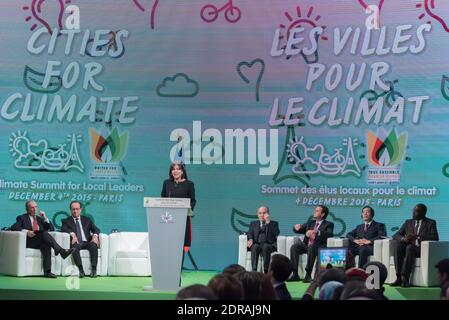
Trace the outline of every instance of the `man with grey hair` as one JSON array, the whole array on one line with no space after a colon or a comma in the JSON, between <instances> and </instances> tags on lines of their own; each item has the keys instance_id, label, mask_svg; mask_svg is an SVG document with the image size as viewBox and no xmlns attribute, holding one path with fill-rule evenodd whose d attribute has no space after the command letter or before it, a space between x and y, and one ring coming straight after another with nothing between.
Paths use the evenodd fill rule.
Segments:
<instances>
[{"instance_id":1,"label":"man with grey hair","mask_svg":"<svg viewBox=\"0 0 449 320\"><path fill-rule=\"evenodd\" d=\"M264 266L264 273L267 273L270 263L271 253L277 250L277 238L280 232L278 222L271 220L268 206L262 206L257 210L258 220L250 223L249 230L247 234L248 239L247 246L251 253L252 272L257 270L259 255L262 254Z\"/></svg>"},{"instance_id":2,"label":"man with grey hair","mask_svg":"<svg viewBox=\"0 0 449 320\"><path fill-rule=\"evenodd\" d=\"M54 231L54 227L47 217L44 211L40 211L39 215L37 214L38 210L37 203L33 200L29 200L25 202L26 213L17 216L16 221L11 227L11 231L22 231L27 233L26 247L40 250L42 254L44 276L48 278L56 278L57 276L51 272L51 249L53 248L56 255L60 254L63 259L67 258L72 253L73 249L66 250L62 248L48 232L49 231Z\"/></svg>"}]
</instances>

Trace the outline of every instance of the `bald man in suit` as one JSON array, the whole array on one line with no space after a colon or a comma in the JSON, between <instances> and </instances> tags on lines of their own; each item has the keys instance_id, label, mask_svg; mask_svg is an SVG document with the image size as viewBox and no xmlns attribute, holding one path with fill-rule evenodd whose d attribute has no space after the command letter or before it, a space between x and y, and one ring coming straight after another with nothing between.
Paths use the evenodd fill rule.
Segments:
<instances>
[{"instance_id":1,"label":"bald man in suit","mask_svg":"<svg viewBox=\"0 0 449 320\"><path fill-rule=\"evenodd\" d=\"M269 207L263 206L258 209L257 215L259 219L250 223L249 230L247 234L248 240L247 246L251 253L252 271L257 271L259 255L262 253L264 265L264 273L267 273L270 263L271 257L271 253L277 250L277 238L280 232L279 229L278 222L271 220L270 216Z\"/></svg>"}]
</instances>

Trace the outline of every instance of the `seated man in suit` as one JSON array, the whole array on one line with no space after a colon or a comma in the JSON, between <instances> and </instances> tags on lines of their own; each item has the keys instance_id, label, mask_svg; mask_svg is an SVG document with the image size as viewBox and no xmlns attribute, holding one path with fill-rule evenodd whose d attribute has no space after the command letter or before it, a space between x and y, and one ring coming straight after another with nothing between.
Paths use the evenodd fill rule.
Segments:
<instances>
[{"instance_id":1,"label":"seated man in suit","mask_svg":"<svg viewBox=\"0 0 449 320\"><path fill-rule=\"evenodd\" d=\"M269 265L272 252L277 250L277 238L280 232L279 229L278 222L274 221L271 221L270 216L269 207L263 206L258 209L258 220L250 223L249 230L247 234L248 239L247 246L251 251L251 255L252 271L257 271L259 255L262 253L264 264L264 273L268 272Z\"/></svg>"},{"instance_id":2,"label":"seated man in suit","mask_svg":"<svg viewBox=\"0 0 449 320\"><path fill-rule=\"evenodd\" d=\"M60 254L63 259L65 259L71 254L73 250L64 250L48 232L49 231L54 231L54 227L43 211L39 211L41 216L37 215L38 207L35 201L29 200L25 202L26 213L21 215L16 218L16 222L11 227L11 231L27 231L27 236L26 247L40 250L42 254L44 276L48 278L56 278L57 276L51 272L51 248L53 248L56 255Z\"/></svg>"},{"instance_id":3,"label":"seated man in suit","mask_svg":"<svg viewBox=\"0 0 449 320\"><path fill-rule=\"evenodd\" d=\"M359 225L345 236L349 239L350 245L350 250L352 257L359 255L359 267L363 268L368 261L368 257L373 254L374 241L386 237L386 229L385 224L377 222L373 220L374 216L374 209L369 206L365 206L362 210L362 218L364 223ZM350 264L355 265L354 260Z\"/></svg>"},{"instance_id":4,"label":"seated man in suit","mask_svg":"<svg viewBox=\"0 0 449 320\"><path fill-rule=\"evenodd\" d=\"M296 224L293 228L293 232L301 234L305 234L304 240L305 241L293 244L290 250L293 269L292 275L287 281L299 281L300 279L298 274L299 258L300 254L307 253L307 257L306 274L304 282L311 282L312 280L311 274L317 257L319 248L327 246L327 239L333 236L334 223L324 220L327 218L329 211L327 207L323 205L319 205L314 209L313 220L310 220L304 224Z\"/></svg>"},{"instance_id":5,"label":"seated man in suit","mask_svg":"<svg viewBox=\"0 0 449 320\"><path fill-rule=\"evenodd\" d=\"M61 231L63 232L70 233L71 239L71 247L74 248L73 255L74 260L79 270L79 277L81 278L85 276L85 275L80 254L80 250L88 250L90 254L91 266L91 272L90 277L95 278L97 275L97 263L98 259L99 237L100 231L90 218L84 216L80 216L82 208L80 201L73 201L70 203L71 217L67 218L62 221L62 226Z\"/></svg>"},{"instance_id":6,"label":"seated man in suit","mask_svg":"<svg viewBox=\"0 0 449 320\"><path fill-rule=\"evenodd\" d=\"M394 257L397 279L391 286L395 286L410 287L410 278L411 272L414 266L415 258L420 257L420 246L422 241L438 241L439 237L435 220L426 218L427 208L424 204L418 204L414 207L413 212L412 219L406 220L400 229L393 235L394 243Z\"/></svg>"}]
</instances>

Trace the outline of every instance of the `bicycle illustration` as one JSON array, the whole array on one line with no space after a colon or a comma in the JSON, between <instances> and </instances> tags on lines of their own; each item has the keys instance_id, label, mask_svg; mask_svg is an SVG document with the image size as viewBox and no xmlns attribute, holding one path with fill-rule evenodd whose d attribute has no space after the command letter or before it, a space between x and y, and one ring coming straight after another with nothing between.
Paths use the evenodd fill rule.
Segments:
<instances>
[{"instance_id":1,"label":"bicycle illustration","mask_svg":"<svg viewBox=\"0 0 449 320\"><path fill-rule=\"evenodd\" d=\"M103 45L97 47L97 50L112 50L112 52L117 51L116 34L119 31L110 31L109 34L110 37L109 42ZM91 38L87 41L86 49L85 53L90 57L94 57L92 54L92 45L95 39ZM115 58L119 58L123 56L125 52L125 48L123 45L123 49L119 56L112 57Z\"/></svg>"},{"instance_id":2,"label":"bicycle illustration","mask_svg":"<svg viewBox=\"0 0 449 320\"><path fill-rule=\"evenodd\" d=\"M372 107L379 97L384 97L384 101L385 105L389 108L391 108L396 99L400 97L403 98L403 96L400 92L395 90L394 85L398 83L398 80L395 80L391 81L386 81L386 82L389 86L389 90L378 93L376 91L372 90L367 90L362 93L360 97L360 100L364 99L362 98L367 98L369 104L369 108L373 108Z\"/></svg>"},{"instance_id":3,"label":"bicycle illustration","mask_svg":"<svg viewBox=\"0 0 449 320\"><path fill-rule=\"evenodd\" d=\"M233 0L229 0L223 7L219 8L214 5L210 4L204 6L201 10L201 17L205 22L210 23L214 22L218 17L219 13L225 9L224 15L225 19L230 23L236 23L241 17L241 11L238 7L233 5Z\"/></svg>"}]
</instances>

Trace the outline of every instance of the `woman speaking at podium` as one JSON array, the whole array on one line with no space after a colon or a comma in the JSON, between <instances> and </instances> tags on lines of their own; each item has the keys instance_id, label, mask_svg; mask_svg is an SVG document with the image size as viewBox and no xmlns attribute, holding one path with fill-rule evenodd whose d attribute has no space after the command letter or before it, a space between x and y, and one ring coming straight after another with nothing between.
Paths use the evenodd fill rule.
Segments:
<instances>
[{"instance_id":1,"label":"woman speaking at podium","mask_svg":"<svg viewBox=\"0 0 449 320\"><path fill-rule=\"evenodd\" d=\"M196 204L194 183L188 179L186 170L184 165L181 161L180 163L176 162L171 164L169 170L169 179L164 181L161 193L161 197L176 198L190 198L191 209L193 210ZM187 218L184 245L184 252L188 252L189 248L191 245L191 235L192 231L191 226L191 218L189 215Z\"/></svg>"}]
</instances>

